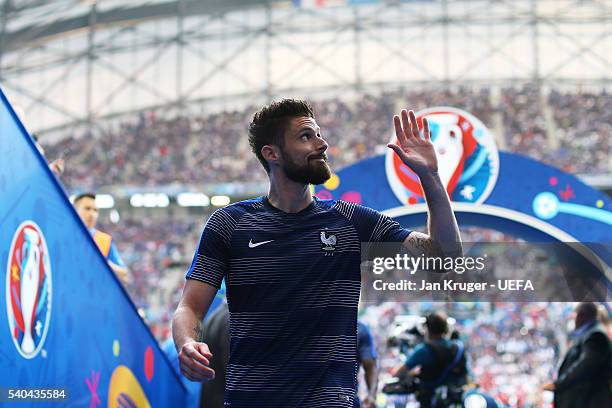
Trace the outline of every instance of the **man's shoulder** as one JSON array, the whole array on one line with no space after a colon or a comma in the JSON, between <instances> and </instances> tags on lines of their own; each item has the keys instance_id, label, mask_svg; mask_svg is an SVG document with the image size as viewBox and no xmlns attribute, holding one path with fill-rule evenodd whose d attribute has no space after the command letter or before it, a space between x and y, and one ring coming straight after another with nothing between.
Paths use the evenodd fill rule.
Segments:
<instances>
[{"instance_id":1,"label":"man's shoulder","mask_svg":"<svg viewBox=\"0 0 612 408\"><path fill-rule=\"evenodd\" d=\"M423 342L416 345L412 351L408 354L407 361L409 363L420 363L424 361L430 361L433 357L433 352L430 346Z\"/></svg>"},{"instance_id":2,"label":"man's shoulder","mask_svg":"<svg viewBox=\"0 0 612 408\"><path fill-rule=\"evenodd\" d=\"M436 354L450 350L457 349L463 345L456 341L452 341L445 338L441 339L421 343L425 352Z\"/></svg>"},{"instance_id":3,"label":"man's shoulder","mask_svg":"<svg viewBox=\"0 0 612 408\"><path fill-rule=\"evenodd\" d=\"M226 242L229 242L234 229L245 214L254 212L263 207L262 198L257 198L244 200L230 204L224 207L217 208L207 219L205 229L216 231L217 233L225 238Z\"/></svg>"},{"instance_id":4,"label":"man's shoulder","mask_svg":"<svg viewBox=\"0 0 612 408\"><path fill-rule=\"evenodd\" d=\"M335 200L331 199L329 200L319 200L320 205L325 208L332 209L336 210L347 218L352 220L354 216L362 217L369 215L379 215L381 213L371 208L358 203L347 201L341 199Z\"/></svg>"},{"instance_id":5,"label":"man's shoulder","mask_svg":"<svg viewBox=\"0 0 612 408\"><path fill-rule=\"evenodd\" d=\"M93 227L91 235L93 236L97 236L102 237L108 239L112 239L112 235Z\"/></svg>"},{"instance_id":6,"label":"man's shoulder","mask_svg":"<svg viewBox=\"0 0 612 408\"><path fill-rule=\"evenodd\" d=\"M228 210L239 210L237 209L246 210L251 210L264 207L264 197L262 196L252 198L243 200L230 204L222 208Z\"/></svg>"},{"instance_id":7,"label":"man's shoulder","mask_svg":"<svg viewBox=\"0 0 612 408\"><path fill-rule=\"evenodd\" d=\"M598 323L585 333L584 337L584 341L595 342L603 346L607 346L608 348L612 346L612 342L610 338L602 325Z\"/></svg>"},{"instance_id":8,"label":"man's shoulder","mask_svg":"<svg viewBox=\"0 0 612 408\"><path fill-rule=\"evenodd\" d=\"M421 342L414 347L413 352L415 354L430 354L432 348L430 344L426 342Z\"/></svg>"},{"instance_id":9,"label":"man's shoulder","mask_svg":"<svg viewBox=\"0 0 612 408\"><path fill-rule=\"evenodd\" d=\"M321 203L331 208L336 207L343 207L358 208L356 207L365 208L369 208L358 203L341 199L329 199L325 200L317 200Z\"/></svg>"}]
</instances>

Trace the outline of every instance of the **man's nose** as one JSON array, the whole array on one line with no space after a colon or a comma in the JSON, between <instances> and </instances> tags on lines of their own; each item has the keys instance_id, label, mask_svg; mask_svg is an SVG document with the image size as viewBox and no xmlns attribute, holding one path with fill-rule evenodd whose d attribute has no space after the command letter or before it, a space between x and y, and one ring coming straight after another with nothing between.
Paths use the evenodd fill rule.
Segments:
<instances>
[{"instance_id":1,"label":"man's nose","mask_svg":"<svg viewBox=\"0 0 612 408\"><path fill-rule=\"evenodd\" d=\"M319 144L317 147L317 150L321 152L325 152L328 148L329 146L327 142L321 137L318 138Z\"/></svg>"}]
</instances>

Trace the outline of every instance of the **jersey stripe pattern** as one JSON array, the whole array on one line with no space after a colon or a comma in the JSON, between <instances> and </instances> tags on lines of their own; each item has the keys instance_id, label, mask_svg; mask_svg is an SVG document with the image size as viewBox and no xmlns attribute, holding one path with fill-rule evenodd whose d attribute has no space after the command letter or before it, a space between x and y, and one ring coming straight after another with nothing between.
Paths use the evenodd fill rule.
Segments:
<instances>
[{"instance_id":1,"label":"jersey stripe pattern","mask_svg":"<svg viewBox=\"0 0 612 408\"><path fill-rule=\"evenodd\" d=\"M222 280L226 279L226 289L230 318L230 357L226 379L225 406L232 408L252 407L275 408L301 407L316 408L352 407L355 396L357 367L357 312L360 290L361 242L402 242L410 232L388 217L372 209L349 202L316 199L305 209L297 213L286 213L272 206L264 196L236 203L215 211L205 226L198 249L186 277L220 288Z\"/></svg>"}]
</instances>

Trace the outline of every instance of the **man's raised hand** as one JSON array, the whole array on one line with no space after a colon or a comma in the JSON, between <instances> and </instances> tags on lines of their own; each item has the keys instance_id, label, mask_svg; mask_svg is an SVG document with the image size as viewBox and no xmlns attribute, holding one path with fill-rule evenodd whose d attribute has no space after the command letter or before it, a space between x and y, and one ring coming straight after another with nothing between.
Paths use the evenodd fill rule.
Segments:
<instances>
[{"instance_id":1,"label":"man's raised hand","mask_svg":"<svg viewBox=\"0 0 612 408\"><path fill-rule=\"evenodd\" d=\"M420 129L415 115L413 111L401 110L400 116L395 115L393 119L397 138L397 144L391 143L386 146L395 151L404 164L410 167L419 177L429 173L434 173L438 171L438 164L434 146L431 140L431 133L428 122L426 118L422 118L422 128ZM421 130L424 137L419 136Z\"/></svg>"}]
</instances>

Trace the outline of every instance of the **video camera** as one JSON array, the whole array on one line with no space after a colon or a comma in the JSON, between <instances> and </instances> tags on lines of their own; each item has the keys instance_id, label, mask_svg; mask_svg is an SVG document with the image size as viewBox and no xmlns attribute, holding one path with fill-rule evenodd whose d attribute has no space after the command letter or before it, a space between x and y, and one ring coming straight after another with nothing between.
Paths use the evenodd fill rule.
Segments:
<instances>
[{"instance_id":1,"label":"video camera","mask_svg":"<svg viewBox=\"0 0 612 408\"><path fill-rule=\"evenodd\" d=\"M462 386L450 386L446 384L441 384L432 388L426 386L419 377L412 376L405 372L398 377L383 386L382 392L388 395L415 395L422 406L439 408L446 407L465 407L464 390ZM388 347L397 347L406 357L418 345L426 341L425 335L426 331L425 324L427 318L417 315L402 315L395 318L387 342ZM454 327L456 322L454 318L446 318L449 328Z\"/></svg>"},{"instance_id":2,"label":"video camera","mask_svg":"<svg viewBox=\"0 0 612 408\"><path fill-rule=\"evenodd\" d=\"M397 347L402 354L407 355L412 349L425 340L425 329L424 331L425 318L417 315L400 315L395 318L389 336L387 339L387 347L392 348Z\"/></svg>"}]
</instances>

